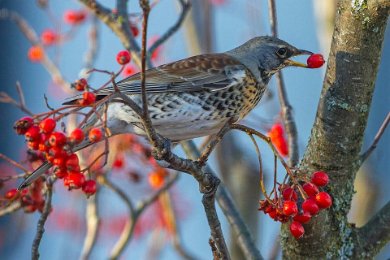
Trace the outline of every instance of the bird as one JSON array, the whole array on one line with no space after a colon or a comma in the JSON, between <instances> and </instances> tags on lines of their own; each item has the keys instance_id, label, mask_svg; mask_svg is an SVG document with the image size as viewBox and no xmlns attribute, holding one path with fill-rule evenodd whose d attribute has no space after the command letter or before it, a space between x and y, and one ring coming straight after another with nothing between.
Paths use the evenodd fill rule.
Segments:
<instances>
[{"instance_id":1,"label":"bird","mask_svg":"<svg viewBox=\"0 0 390 260\"><path fill-rule=\"evenodd\" d=\"M297 48L278 38L269 36L258 36L233 49L223 53L203 54L187 58L146 70L145 73L147 98L149 114L152 124L157 133L174 143L199 137L216 134L228 122L237 122L244 118L259 102L273 74L286 67L292 66L304 68L308 65L290 59L295 56L314 54L309 51ZM112 135L127 133L133 133L139 135L146 135L141 118L126 104L116 99L108 100L106 125ZM116 87L140 106L142 105L141 88L141 73L136 73L116 83ZM45 162L23 181L19 189L26 187L51 167L51 163ZM95 93L97 101L115 92L114 85L99 90ZM67 100L63 105L74 105L82 96L77 95ZM87 140L79 146L74 149L76 151L90 145ZM96 123L92 119L92 124Z\"/></svg>"}]
</instances>

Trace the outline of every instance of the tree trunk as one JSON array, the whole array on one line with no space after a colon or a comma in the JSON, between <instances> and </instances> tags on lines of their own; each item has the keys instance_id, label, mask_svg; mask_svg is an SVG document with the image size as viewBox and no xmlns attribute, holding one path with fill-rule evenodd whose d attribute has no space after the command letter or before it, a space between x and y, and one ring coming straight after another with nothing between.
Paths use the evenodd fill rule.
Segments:
<instances>
[{"instance_id":1,"label":"tree trunk","mask_svg":"<svg viewBox=\"0 0 390 260\"><path fill-rule=\"evenodd\" d=\"M305 227L306 233L302 239L296 240L288 234L288 225L283 225L282 232L282 238L284 257L288 259L305 259L342 258L357 257L356 253L360 243L353 225L347 223L347 214L350 209L354 189L353 185L356 173L361 165L360 154L375 83L390 6L389 1L359 1L341 0L338 4L335 26L325 79L315 121L308 146L299 167L299 172L303 174L310 174L315 171L322 170L328 173L331 181L327 191L333 196L333 205L330 210L325 210L316 217ZM379 249L375 247L365 252L365 257L375 255Z\"/></svg>"}]
</instances>

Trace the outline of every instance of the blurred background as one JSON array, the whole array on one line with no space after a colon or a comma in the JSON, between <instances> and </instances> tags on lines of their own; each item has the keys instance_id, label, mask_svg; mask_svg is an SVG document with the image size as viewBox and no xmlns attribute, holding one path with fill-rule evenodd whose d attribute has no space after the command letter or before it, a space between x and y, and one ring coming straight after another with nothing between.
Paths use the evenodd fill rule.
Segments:
<instances>
[{"instance_id":1,"label":"blurred background","mask_svg":"<svg viewBox=\"0 0 390 260\"><path fill-rule=\"evenodd\" d=\"M164 44L153 61L154 66L202 53L221 52L234 48L255 36L270 34L267 0L200 0L195 1L186 20L179 31ZM123 49L121 43L104 24L96 23L91 15L80 25L72 27L63 22L63 13L68 10L78 10L84 8L76 1L51 0L47 10L38 7L38 1L12 0L0 0L0 7L18 12L39 34L48 28L70 35L70 39L61 44L49 47L45 51L59 67L65 79L70 82L79 78L88 48L91 28L97 29L97 54L93 67L117 72L120 68L115 59L117 52ZM229 188L236 204L249 226L265 259L280 258L278 237L280 224L263 215L257 208L260 197L257 156L250 140L245 134L234 133L227 136L212 157L210 164ZM13 22L1 18L0 65L0 89L17 99L15 85L18 80L23 89L28 107L35 113L48 111L43 98L46 94L51 106L58 107L69 94L59 88L41 64L32 62L26 56L31 45ZM279 37L297 47L328 55L331 40L336 1L317 1L303 0L293 4L277 0L277 6ZM41 259L74 259L79 258L85 234L85 196L77 192L69 192L61 185L56 184L53 205L54 209L46 225L46 230L40 247ZM210 259L209 232L197 184L190 175L181 174L170 194L183 247L196 259ZM390 163L389 157L390 135L388 130L383 136L377 148L358 174L354 203L349 218L360 227L383 205L390 199L390 192L388 188ZM289 68L283 71L289 100L292 106L299 136L299 150L302 155L309 138L317 107L324 73L325 65L322 69L312 70ZM182 259L173 247L167 229L155 223L161 223L157 208L153 207L146 212L140 229L126 249L122 259ZM21 211L0 218L0 259L29 259L39 213L27 214ZM124 225L127 209L119 198L106 189L102 189L98 198L102 229L90 259L106 259ZM364 147L368 147L390 108L389 82L390 54L390 29L386 33L381 63L369 119ZM8 104L0 103L2 121L0 143L0 152L16 160L24 158L25 149L24 138L17 136L12 129L13 123L23 115L19 110ZM242 123L266 133L280 118L279 104L275 82L271 80L268 92L259 105ZM110 172L112 179L135 199L150 191L145 180L146 174L136 161L128 160L125 168ZM175 23L181 8L175 0L157 0L150 15L149 38L156 39ZM273 172L273 157L266 145L261 143L266 179L271 181ZM129 10L133 23L140 29L141 11L138 6L138 1L129 1ZM229 227L223 215L219 210L219 214L228 243L235 248ZM90 80L91 85L101 86L108 79L106 75L94 73ZM8 164L0 161L0 176L7 176L16 172ZM130 182L126 175L129 170L137 170L141 176L141 183ZM388 246L376 259L388 259L390 251ZM115 8L115 1L100 1L108 8ZM234 249L234 255L239 259L239 249ZM284 172L280 170L280 179L284 178ZM178 155L185 155L178 147ZM16 186L16 182L7 185ZM4 187L0 193L6 192ZM198 144L203 140L196 140Z\"/></svg>"}]
</instances>

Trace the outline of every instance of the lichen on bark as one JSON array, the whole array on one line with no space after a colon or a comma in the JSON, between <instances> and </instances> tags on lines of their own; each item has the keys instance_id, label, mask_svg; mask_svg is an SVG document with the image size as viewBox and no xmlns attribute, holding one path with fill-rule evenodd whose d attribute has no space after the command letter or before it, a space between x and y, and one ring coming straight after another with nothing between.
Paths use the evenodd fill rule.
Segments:
<instances>
[{"instance_id":1,"label":"lichen on bark","mask_svg":"<svg viewBox=\"0 0 390 260\"><path fill-rule=\"evenodd\" d=\"M360 166L359 156L361 151L363 139L380 59L382 47L389 9L388 5L383 6L379 1L359 1L341 0L338 4L335 26L327 68L316 116L309 143L299 167L300 172L308 174L318 170L325 170L330 176L331 182L327 190L333 196L334 204L331 209L323 212L304 227L306 231L304 238L297 241L288 234L288 225L284 225L282 232L283 254L285 259L300 259L327 258L348 259L355 255L355 249L359 246L355 227L347 222L347 214L350 210L352 197L354 193L353 184L356 173Z\"/></svg>"}]
</instances>

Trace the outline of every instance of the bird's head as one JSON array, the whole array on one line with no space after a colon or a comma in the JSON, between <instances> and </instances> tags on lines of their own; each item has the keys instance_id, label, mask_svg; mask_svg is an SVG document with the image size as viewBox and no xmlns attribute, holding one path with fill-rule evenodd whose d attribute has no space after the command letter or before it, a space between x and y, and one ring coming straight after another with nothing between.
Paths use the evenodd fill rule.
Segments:
<instances>
[{"instance_id":1,"label":"bird's head","mask_svg":"<svg viewBox=\"0 0 390 260\"><path fill-rule=\"evenodd\" d=\"M260 37L256 37L248 41L242 45L228 52L230 54L236 57L243 63L255 74L267 82L272 75L287 66L303 67L307 68L306 64L295 61L290 58L300 55L311 55L312 52L305 50L299 49L278 38L267 36L262 36Z\"/></svg>"}]
</instances>

